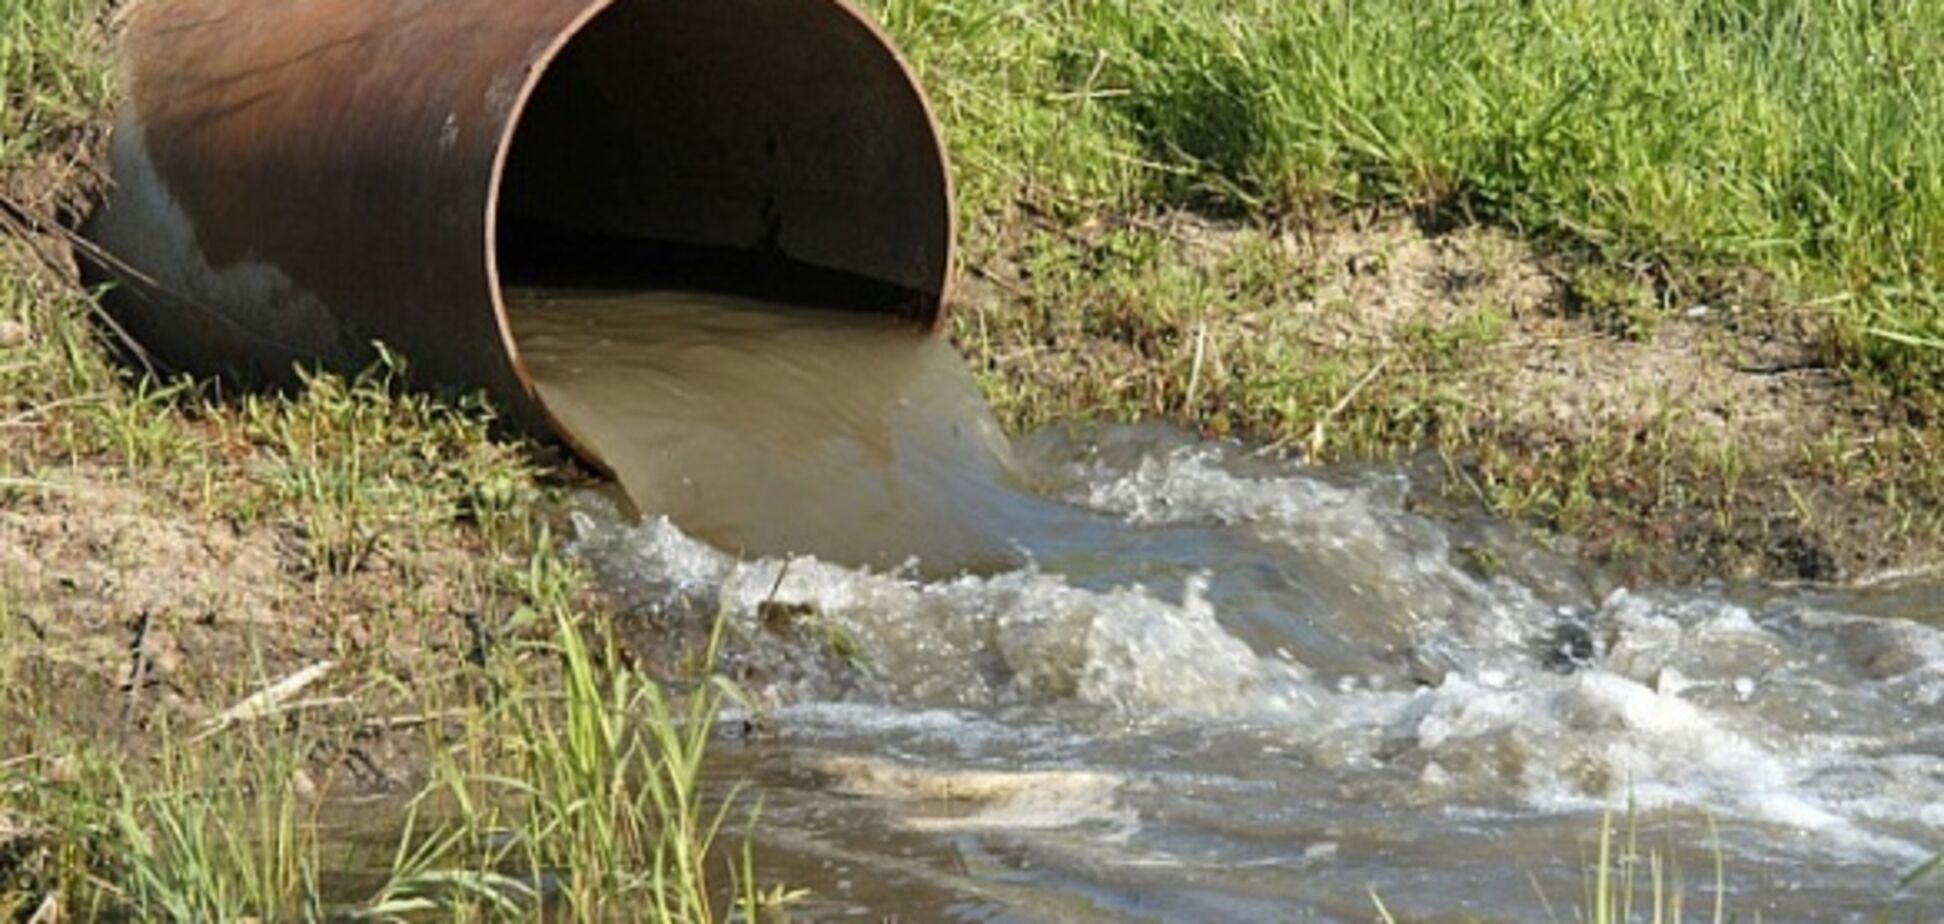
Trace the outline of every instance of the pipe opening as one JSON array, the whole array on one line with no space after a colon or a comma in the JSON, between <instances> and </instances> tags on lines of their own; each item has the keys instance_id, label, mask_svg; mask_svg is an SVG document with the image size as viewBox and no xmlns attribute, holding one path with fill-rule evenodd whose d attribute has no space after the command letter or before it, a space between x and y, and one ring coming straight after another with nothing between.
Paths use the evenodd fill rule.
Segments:
<instances>
[{"instance_id":1,"label":"pipe opening","mask_svg":"<svg viewBox=\"0 0 1944 924\"><path fill-rule=\"evenodd\" d=\"M910 76L885 39L848 7L827 0L620 0L586 24L546 67L515 128L498 192L495 260L504 285L622 284L720 290L906 315L929 327L938 321L950 256L950 193L934 124Z\"/></svg>"}]
</instances>

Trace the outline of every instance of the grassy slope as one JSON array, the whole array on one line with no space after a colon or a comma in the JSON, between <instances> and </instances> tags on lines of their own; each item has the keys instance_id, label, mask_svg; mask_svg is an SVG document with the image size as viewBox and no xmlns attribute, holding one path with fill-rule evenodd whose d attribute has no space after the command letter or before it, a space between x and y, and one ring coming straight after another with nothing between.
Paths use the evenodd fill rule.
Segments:
<instances>
[{"instance_id":1,"label":"grassy slope","mask_svg":"<svg viewBox=\"0 0 1944 924\"><path fill-rule=\"evenodd\" d=\"M1653 263L1670 286L1749 266L1773 273L1827 304L1842 361L1907 367L1898 342L1861 336L1873 327L1920 335L1944 333L1936 299L1944 274L1944 6L1919 0L1480 0L1476 2L1219 0L1080 2L880 0L873 5L921 66L947 118L974 216L1004 214L1021 194L1063 200L1085 209L1199 208L1263 219L1358 203L1393 203L1500 224L1616 264ZM1909 370L1935 371L1925 352Z\"/></svg>"}]
</instances>

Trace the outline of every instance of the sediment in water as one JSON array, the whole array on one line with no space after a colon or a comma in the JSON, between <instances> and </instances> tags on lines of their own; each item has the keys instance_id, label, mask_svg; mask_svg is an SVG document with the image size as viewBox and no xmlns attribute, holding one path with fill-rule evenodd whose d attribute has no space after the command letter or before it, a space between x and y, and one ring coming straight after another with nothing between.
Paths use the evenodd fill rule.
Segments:
<instances>
[{"instance_id":1,"label":"sediment in water","mask_svg":"<svg viewBox=\"0 0 1944 924\"><path fill-rule=\"evenodd\" d=\"M550 411L607 464L641 514L668 517L686 532L733 553L755 556L803 552L850 565L889 569L915 559L929 573L1006 568L1019 562L1006 520L1016 497L1006 441L960 357L946 343L894 317L698 289L521 288L510 293L510 315L523 359Z\"/></svg>"}]
</instances>

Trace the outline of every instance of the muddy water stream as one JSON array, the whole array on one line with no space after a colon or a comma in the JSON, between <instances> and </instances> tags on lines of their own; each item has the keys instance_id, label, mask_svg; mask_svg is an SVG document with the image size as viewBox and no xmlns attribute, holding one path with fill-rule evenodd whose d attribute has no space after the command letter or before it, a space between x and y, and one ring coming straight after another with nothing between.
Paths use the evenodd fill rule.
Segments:
<instances>
[{"instance_id":1,"label":"muddy water stream","mask_svg":"<svg viewBox=\"0 0 1944 924\"><path fill-rule=\"evenodd\" d=\"M644 624L696 626L724 612L738 640L730 666L765 703L754 731L717 748L721 775L751 781L764 803L759 839L767 874L816 889L807 917L834 920L1372 920L1371 891L1407 919L1575 920L1601 810L1635 801L1644 842L1675 854L1690 909L1713 907L1715 825L1733 913L1770 920L1944 920L1944 882L1899 892L1897 879L1944 843L1944 591L1909 586L1862 594L1729 585L1682 589L1617 587L1489 520L1432 520L1408 510L1406 474L1392 470L1317 470L1240 447L1138 426L1039 434L1008 447L950 349L889 323L707 295L527 292L513 323L547 401L610 460L641 515L592 494L578 502L575 548Z\"/></svg>"},{"instance_id":2,"label":"muddy water stream","mask_svg":"<svg viewBox=\"0 0 1944 924\"><path fill-rule=\"evenodd\" d=\"M648 293L583 289L516 292L515 324L522 351L548 406L605 459L638 508L679 522L687 534L749 557L811 550L827 560L885 569L915 558L929 574L1001 569L1021 562L1009 539L1013 532L1004 435L983 404L964 365L944 341L880 317L832 309L789 309L751 298L683 291Z\"/></svg>"}]
</instances>

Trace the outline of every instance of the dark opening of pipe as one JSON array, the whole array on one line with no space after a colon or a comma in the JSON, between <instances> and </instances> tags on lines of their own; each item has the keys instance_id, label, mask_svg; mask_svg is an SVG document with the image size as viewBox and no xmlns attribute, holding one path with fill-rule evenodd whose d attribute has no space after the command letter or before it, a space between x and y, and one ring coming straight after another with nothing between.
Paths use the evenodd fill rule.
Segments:
<instances>
[{"instance_id":1,"label":"dark opening of pipe","mask_svg":"<svg viewBox=\"0 0 1944 924\"><path fill-rule=\"evenodd\" d=\"M726 290L850 308L900 313L930 327L938 320L949 259L950 196L933 125L920 94L886 41L850 9L824 0L621 0L580 29L552 59L517 117L497 192L495 260L503 284L598 281Z\"/></svg>"}]
</instances>

